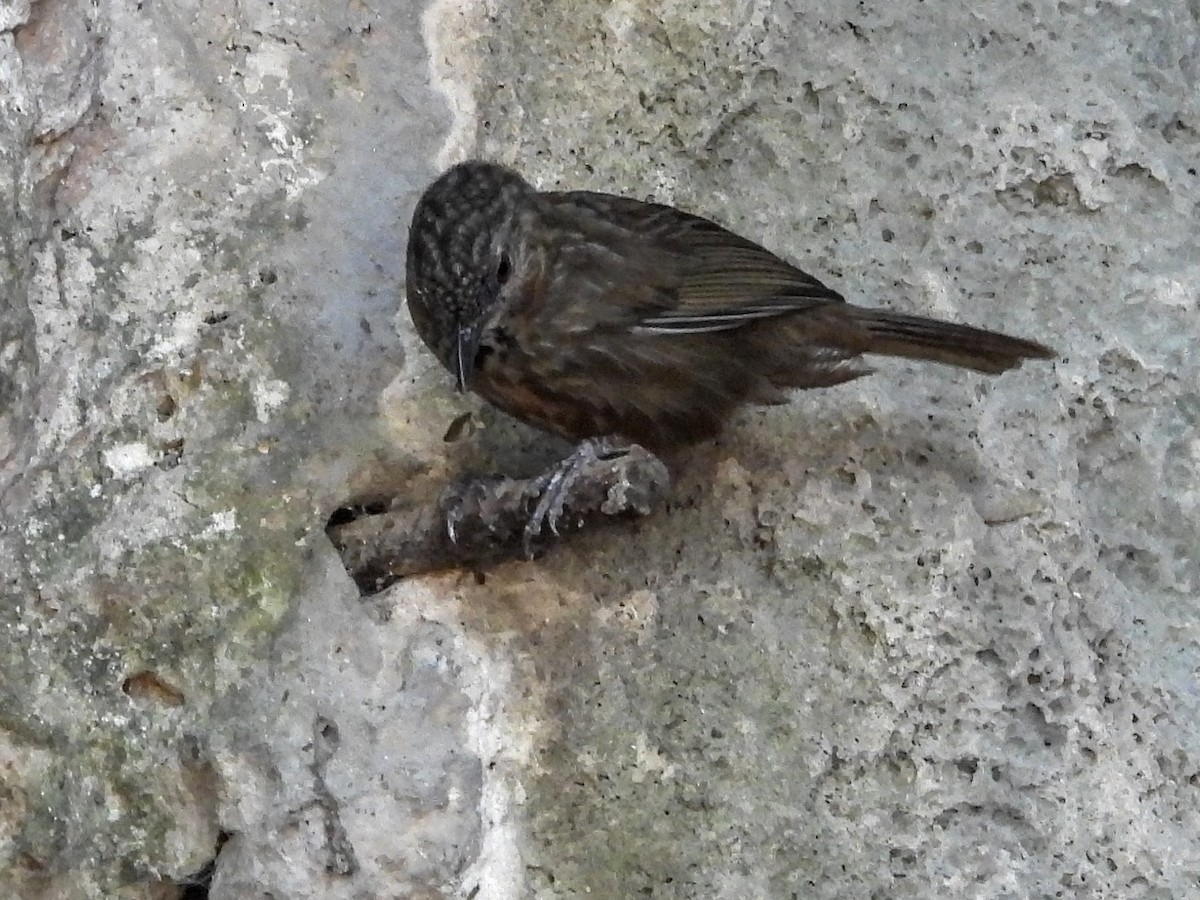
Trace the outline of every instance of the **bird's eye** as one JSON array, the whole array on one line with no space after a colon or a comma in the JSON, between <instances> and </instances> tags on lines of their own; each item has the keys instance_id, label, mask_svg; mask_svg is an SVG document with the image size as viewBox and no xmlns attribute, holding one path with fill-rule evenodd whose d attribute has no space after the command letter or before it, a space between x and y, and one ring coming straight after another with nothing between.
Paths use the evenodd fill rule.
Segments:
<instances>
[{"instance_id":1,"label":"bird's eye","mask_svg":"<svg viewBox=\"0 0 1200 900\"><path fill-rule=\"evenodd\" d=\"M502 285L507 281L511 274L511 261L507 253L501 253L495 273L497 284Z\"/></svg>"}]
</instances>

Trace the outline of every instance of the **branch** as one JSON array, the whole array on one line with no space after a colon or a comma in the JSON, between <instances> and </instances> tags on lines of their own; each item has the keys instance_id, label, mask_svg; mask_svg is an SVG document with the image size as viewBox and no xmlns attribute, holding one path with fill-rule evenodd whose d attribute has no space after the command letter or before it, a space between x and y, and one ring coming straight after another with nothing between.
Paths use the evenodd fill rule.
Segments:
<instances>
[{"instance_id":1,"label":"branch","mask_svg":"<svg viewBox=\"0 0 1200 900\"><path fill-rule=\"evenodd\" d=\"M530 556L525 551L527 529L551 476L547 474L527 479L496 478L475 480L446 490L435 503L404 507L402 497L395 497L383 511L345 510L332 517L326 531L363 595L373 594L408 576L453 568L475 570L498 562ZM619 456L592 458L578 466L564 497L556 531L560 535L611 516L646 515L665 496L671 480L666 465L655 455L635 444ZM357 512L361 517L345 520Z\"/></svg>"}]
</instances>

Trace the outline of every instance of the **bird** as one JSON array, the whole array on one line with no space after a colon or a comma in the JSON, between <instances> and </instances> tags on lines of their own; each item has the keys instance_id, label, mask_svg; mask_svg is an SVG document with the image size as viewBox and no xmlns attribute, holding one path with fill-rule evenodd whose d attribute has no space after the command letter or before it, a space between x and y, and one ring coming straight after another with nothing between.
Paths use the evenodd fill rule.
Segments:
<instances>
[{"instance_id":1,"label":"bird","mask_svg":"<svg viewBox=\"0 0 1200 900\"><path fill-rule=\"evenodd\" d=\"M863 356L880 355L929 361L995 375L1055 352L1041 343L966 325L849 303L841 294L771 251L709 219L667 205L593 191L539 191L515 170L491 161L472 160L453 165L427 187L415 205L406 247L406 301L416 332L455 379L459 391L473 391L516 419L574 442L634 442L660 454L715 437L738 406L785 403L791 390L833 386L873 372Z\"/></svg>"}]
</instances>

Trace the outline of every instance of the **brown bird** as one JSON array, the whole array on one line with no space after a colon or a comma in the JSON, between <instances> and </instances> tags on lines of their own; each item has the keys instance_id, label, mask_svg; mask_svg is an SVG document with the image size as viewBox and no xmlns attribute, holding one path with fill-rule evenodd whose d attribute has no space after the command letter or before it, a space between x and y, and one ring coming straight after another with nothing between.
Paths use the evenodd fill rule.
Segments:
<instances>
[{"instance_id":1,"label":"brown bird","mask_svg":"<svg viewBox=\"0 0 1200 900\"><path fill-rule=\"evenodd\" d=\"M711 437L738 405L783 403L790 389L835 385L871 373L863 353L928 360L994 374L1054 353L1042 344L968 326L848 304L841 295L766 249L706 219L666 206L591 191L539 192L514 171L489 162L471 161L454 166L432 183L416 205L407 247L407 302L418 333L465 390L472 389L513 417L572 440L621 437L660 452Z\"/></svg>"}]
</instances>

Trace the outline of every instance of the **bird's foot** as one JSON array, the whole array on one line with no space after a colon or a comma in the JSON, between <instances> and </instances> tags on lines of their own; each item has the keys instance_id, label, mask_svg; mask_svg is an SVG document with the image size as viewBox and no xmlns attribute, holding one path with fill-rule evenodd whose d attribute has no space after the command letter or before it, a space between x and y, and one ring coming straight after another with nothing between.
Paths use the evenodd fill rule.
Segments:
<instances>
[{"instance_id":1,"label":"bird's foot","mask_svg":"<svg viewBox=\"0 0 1200 900\"><path fill-rule=\"evenodd\" d=\"M629 442L617 437L589 438L578 445L573 452L547 472L535 479L531 486L531 492L538 496L537 502L524 529L523 545L526 558L532 559L535 540L547 530L557 536L559 523L562 518L575 486L588 467L597 462L616 459L628 454L632 446Z\"/></svg>"}]
</instances>

